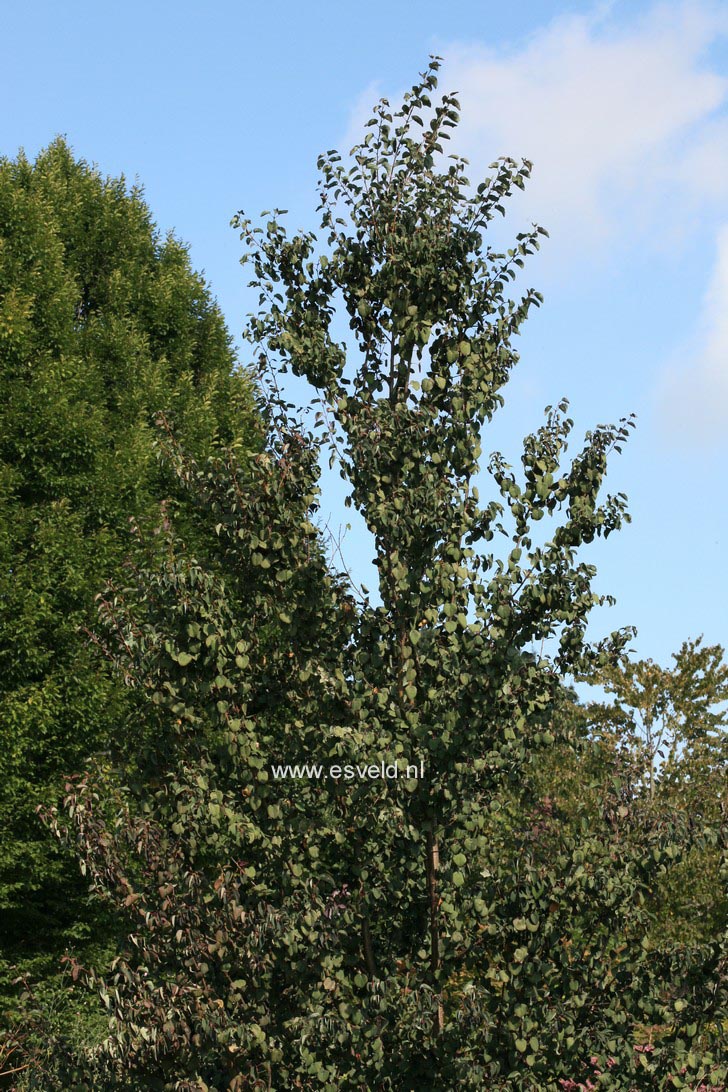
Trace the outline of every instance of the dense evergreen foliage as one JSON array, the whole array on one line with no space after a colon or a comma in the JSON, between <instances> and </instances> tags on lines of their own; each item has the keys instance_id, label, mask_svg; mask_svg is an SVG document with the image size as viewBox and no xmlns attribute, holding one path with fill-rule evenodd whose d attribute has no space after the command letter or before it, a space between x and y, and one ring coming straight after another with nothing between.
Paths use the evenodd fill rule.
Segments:
<instances>
[{"instance_id":1,"label":"dense evergreen foliage","mask_svg":"<svg viewBox=\"0 0 728 1092\"><path fill-rule=\"evenodd\" d=\"M34 811L57 796L59 776L80 770L86 758L118 731L128 705L123 686L102 661L83 630L95 624L95 593L118 573L130 545L130 518L159 520L159 504L168 497L171 515L175 494L171 476L160 468L154 449L154 416L164 409L190 450L204 456L222 444L254 442L254 415L249 383L238 370L223 321L202 279L191 270L186 249L172 237L160 239L140 192L77 161L60 139L31 162L24 157L0 161L0 912L2 916L2 978L6 984L17 970L47 972L68 940L87 940L94 915L78 903L83 894L76 864L57 850Z\"/></svg>"}]
</instances>

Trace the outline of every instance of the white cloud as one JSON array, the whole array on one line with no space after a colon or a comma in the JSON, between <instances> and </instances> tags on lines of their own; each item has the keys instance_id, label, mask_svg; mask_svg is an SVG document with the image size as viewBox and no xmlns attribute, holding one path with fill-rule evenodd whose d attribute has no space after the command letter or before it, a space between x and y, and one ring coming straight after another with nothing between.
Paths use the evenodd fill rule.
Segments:
<instances>
[{"instance_id":1,"label":"white cloud","mask_svg":"<svg viewBox=\"0 0 728 1092\"><path fill-rule=\"evenodd\" d=\"M589 14L559 17L513 47L494 49L480 43L441 43L437 50L445 59L438 84L445 90L456 89L463 113L451 149L468 157L472 182L487 176L489 163L500 155L529 158L535 166L525 194L515 195L504 232L509 246L514 224L542 223L552 235L541 260L541 284L547 266L582 275L584 262L609 262L615 272L647 249L670 255L670 263L698 238L719 238L717 259L696 330L653 390L659 410L658 423L690 441L728 438L723 419L728 415L728 224L718 231L728 200L728 73L718 67L716 55L728 36L728 4L721 0L671 0L626 17L622 3L604 2ZM347 146L356 142L381 90L373 83L359 97L351 114Z\"/></svg>"},{"instance_id":2,"label":"white cloud","mask_svg":"<svg viewBox=\"0 0 728 1092\"><path fill-rule=\"evenodd\" d=\"M658 392L658 407L661 422L668 429L671 443L705 447L726 440L728 415L728 224L724 224L718 233L716 260L695 335L691 342L684 347L666 374Z\"/></svg>"},{"instance_id":3,"label":"white cloud","mask_svg":"<svg viewBox=\"0 0 728 1092\"><path fill-rule=\"evenodd\" d=\"M557 243L613 241L614 235L656 226L660 215L681 205L683 213L706 201L728 196L728 144L725 121L717 113L728 101L728 79L712 69L707 51L728 29L728 9L701 3L656 6L628 25L616 25L608 10L591 15L562 18L537 32L520 48L497 52L477 44L445 47L442 87L457 87L463 110L456 148L471 160L473 178L481 177L495 155L525 156L534 162L534 173L527 192L528 214L549 228Z\"/></svg>"},{"instance_id":4,"label":"white cloud","mask_svg":"<svg viewBox=\"0 0 728 1092\"><path fill-rule=\"evenodd\" d=\"M728 35L728 5L705 0L659 3L632 20L617 19L619 4L603 3L590 14L558 18L515 47L494 49L478 43L440 44L444 61L439 87L457 90L463 111L452 149L468 157L474 182L486 175L491 161L500 155L529 158L535 165L525 196L517 195L518 215L543 223L552 234L551 255L589 245L592 255L600 242L619 247L634 241L672 244L676 236L728 198L728 75L717 71L710 50ZM381 91L376 81L363 91L352 107L344 143L347 148L361 138L364 123Z\"/></svg>"},{"instance_id":5,"label":"white cloud","mask_svg":"<svg viewBox=\"0 0 728 1092\"><path fill-rule=\"evenodd\" d=\"M622 3L603 3L590 14L557 18L514 47L494 49L479 43L441 43L437 50L444 59L439 88L457 91L463 114L450 150L467 156L473 183L487 175L490 162L501 154L531 159L535 168L525 193L514 196L504 234L510 246L514 224L542 223L552 235L541 260L541 283L547 267L561 266L580 277L585 261L609 262L615 272L647 249L671 253L670 262L697 238L715 238L728 202L728 74L717 66L716 53L728 36L728 3L708 0L674 0L645 9L637 16L624 17ZM722 420L728 412L728 224L718 232L718 257L696 331L655 389L660 424L685 437L709 440L728 434ZM381 89L373 83L360 96L351 112L347 147L357 140Z\"/></svg>"}]
</instances>

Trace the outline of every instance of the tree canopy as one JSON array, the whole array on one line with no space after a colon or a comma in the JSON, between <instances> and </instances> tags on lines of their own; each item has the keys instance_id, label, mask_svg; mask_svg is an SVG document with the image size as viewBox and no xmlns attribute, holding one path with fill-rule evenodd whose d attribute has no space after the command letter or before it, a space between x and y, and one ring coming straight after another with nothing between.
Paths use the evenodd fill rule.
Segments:
<instances>
[{"instance_id":1,"label":"tree canopy","mask_svg":"<svg viewBox=\"0 0 728 1092\"><path fill-rule=\"evenodd\" d=\"M203 1089L528 1090L719 1088L726 1075L719 1056L725 1013L725 956L718 937L655 945L652 891L693 846L719 846L724 833L713 815L697 825L680 808L656 808L633 755L593 747L565 683L618 663L630 631L587 642L595 569L581 554L596 537L618 530L627 516L625 496L603 494L608 462L629 436L630 419L593 429L567 458L573 425L563 400L525 440L519 468L494 452L481 471L481 439L517 361L514 340L539 294L510 295L515 275L539 243L540 228L521 233L506 253L489 246L488 227L531 166L500 159L484 182L471 187L464 160L444 154L459 108L451 94L434 101L439 63L434 60L397 109L382 100L348 161L330 151L319 160L321 231L289 235L278 212L259 226L237 217L261 300L248 331L267 394L268 445L254 456L195 457L169 429L164 457L217 542L205 559L186 547L173 521L125 581L104 594L98 637L133 690L135 731L117 733L113 756L68 782L64 806L46 813L53 830L74 844L95 892L123 914L126 938L110 974L71 964L73 977L95 988L109 1012L108 1034L91 1050L79 1050L59 1035L30 1078L30 1087ZM372 536L380 586L360 594L327 564L315 522L319 501L318 458L328 450ZM558 749L595 777L583 802L545 789L544 769ZM276 378L288 368L310 382L317 417L293 413ZM337 334L342 313L351 334Z\"/></svg>"},{"instance_id":2,"label":"tree canopy","mask_svg":"<svg viewBox=\"0 0 728 1092\"><path fill-rule=\"evenodd\" d=\"M164 410L190 450L205 456L222 445L255 445L257 429L250 382L237 367L229 333L203 279L192 270L186 247L173 237L160 238L140 189L103 175L80 159L59 138L32 162L24 156L0 160L0 893L5 964L44 956L72 933L82 936L75 865L59 855L38 821L34 809L54 796L60 775L73 772L118 729L126 702L123 687L93 651L86 632L96 617L94 598L104 581L118 575L131 542L130 520L158 519L159 503L175 504L175 486L155 453L155 415Z\"/></svg>"}]
</instances>

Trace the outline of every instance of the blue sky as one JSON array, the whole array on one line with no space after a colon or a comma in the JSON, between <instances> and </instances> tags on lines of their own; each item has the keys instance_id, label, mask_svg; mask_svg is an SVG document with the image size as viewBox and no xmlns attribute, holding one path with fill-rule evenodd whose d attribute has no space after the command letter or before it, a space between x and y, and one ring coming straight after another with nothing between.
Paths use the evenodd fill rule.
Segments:
<instances>
[{"instance_id":1,"label":"blue sky","mask_svg":"<svg viewBox=\"0 0 728 1092\"><path fill-rule=\"evenodd\" d=\"M345 3L128 2L124 5L30 2L5 6L0 47L0 154L13 157L21 146L32 156L59 133L105 172L140 180L158 224L189 243L193 263L207 275L236 338L252 303L238 262L242 248L228 221L238 209L288 208L295 226L315 227L315 157L329 147L350 147L377 96L398 97L435 52L445 57L440 87L459 91L464 114L456 149L470 158L474 180L497 155L527 156L535 162L531 187L511 203L506 224L513 234L536 219L552 236L523 277L546 295L520 341L522 359L506 393L506 408L483 441L486 451L499 446L517 460L520 437L540 424L544 406L569 396L577 433L635 411L639 428L608 476L611 490L628 492L634 523L584 555L599 566L596 589L617 595L618 606L598 615L594 633L635 623L637 653L665 663L685 638L704 633L707 641L728 644L726 466L728 405L728 6L706 2L494 3L489 0ZM355 524L343 547L355 572L366 580L369 545ZM334 488L323 500L335 524L345 519Z\"/></svg>"}]
</instances>

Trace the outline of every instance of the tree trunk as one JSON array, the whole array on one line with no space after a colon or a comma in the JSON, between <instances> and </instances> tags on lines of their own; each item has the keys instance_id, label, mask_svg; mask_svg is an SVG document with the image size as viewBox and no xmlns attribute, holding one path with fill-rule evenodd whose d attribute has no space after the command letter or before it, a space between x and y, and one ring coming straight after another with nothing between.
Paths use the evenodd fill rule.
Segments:
<instances>
[{"instance_id":1,"label":"tree trunk","mask_svg":"<svg viewBox=\"0 0 728 1092\"><path fill-rule=\"evenodd\" d=\"M439 922L439 899L437 883L437 874L439 870L439 848L435 824L427 831L426 854L426 865L429 911L430 946L430 968L433 981L433 987L438 995L434 1026L435 1035L439 1035L444 1027L444 1012L437 979L440 963Z\"/></svg>"},{"instance_id":2,"label":"tree trunk","mask_svg":"<svg viewBox=\"0 0 728 1092\"><path fill-rule=\"evenodd\" d=\"M369 926L368 919L365 917L362 921L362 939L366 969L370 978L376 978L376 966L374 958L371 934Z\"/></svg>"}]
</instances>

